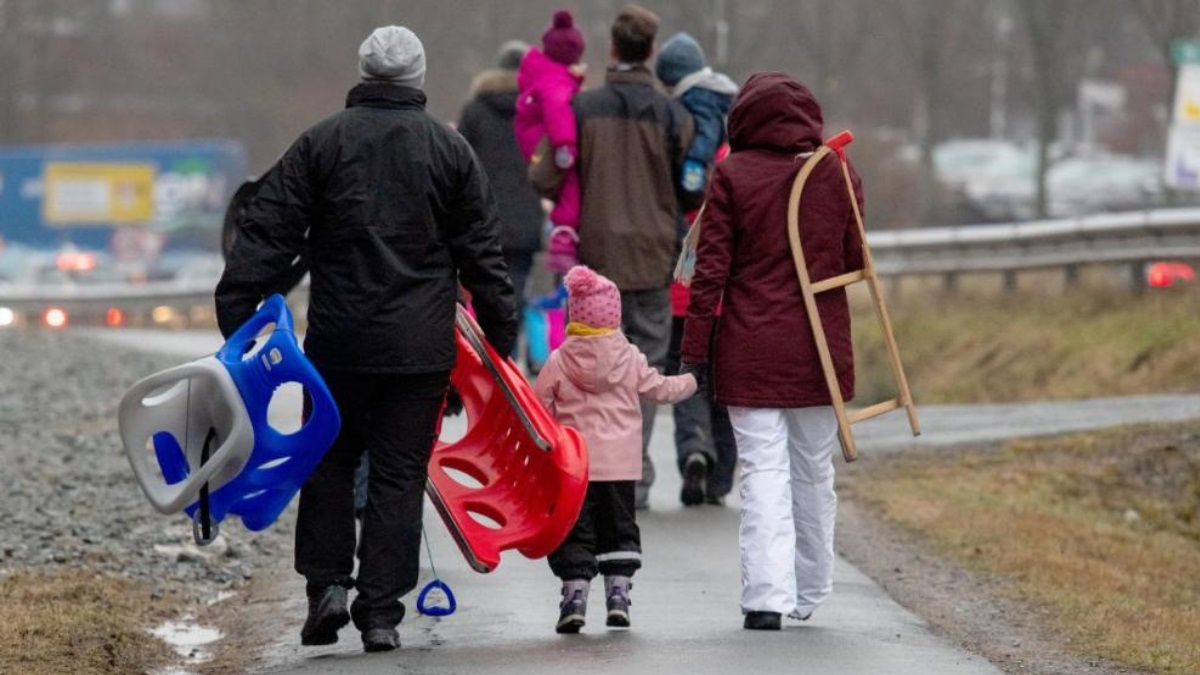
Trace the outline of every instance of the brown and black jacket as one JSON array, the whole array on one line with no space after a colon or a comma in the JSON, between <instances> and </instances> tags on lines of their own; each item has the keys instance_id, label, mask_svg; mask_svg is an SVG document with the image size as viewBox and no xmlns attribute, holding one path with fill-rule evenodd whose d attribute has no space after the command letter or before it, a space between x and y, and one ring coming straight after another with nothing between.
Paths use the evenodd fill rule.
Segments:
<instances>
[{"instance_id":1,"label":"brown and black jacket","mask_svg":"<svg viewBox=\"0 0 1200 675\"><path fill-rule=\"evenodd\" d=\"M682 164L693 135L693 120L684 107L658 90L652 73L642 65L610 68L603 87L578 94L572 101L579 132L579 165L582 202L579 232L579 260L615 282L621 292L666 288L675 263L681 214L697 205L684 203L680 182Z\"/></svg>"}]
</instances>

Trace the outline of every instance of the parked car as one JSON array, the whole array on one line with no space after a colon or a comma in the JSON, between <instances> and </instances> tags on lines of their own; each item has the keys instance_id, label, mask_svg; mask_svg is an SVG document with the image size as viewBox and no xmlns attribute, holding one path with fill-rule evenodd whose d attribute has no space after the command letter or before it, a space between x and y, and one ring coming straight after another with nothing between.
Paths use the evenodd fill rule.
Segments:
<instances>
[{"instance_id":1,"label":"parked car","mask_svg":"<svg viewBox=\"0 0 1200 675\"><path fill-rule=\"evenodd\" d=\"M1047 216L1053 218L1077 217L1095 213L1149 208L1163 203L1164 191L1161 178L1162 168L1159 160L1107 153L1096 153L1061 158L1052 163L1046 172ZM956 186L970 213L985 222L1030 220L1036 216L1036 157L1033 149L1019 149L1015 152L994 149L986 151L977 148L975 155L963 149L953 162L947 160L950 167L958 167L947 185Z\"/></svg>"},{"instance_id":2,"label":"parked car","mask_svg":"<svg viewBox=\"0 0 1200 675\"><path fill-rule=\"evenodd\" d=\"M1073 217L1099 212L1129 210L1152 207L1162 202L1163 193L1161 161L1114 154L1099 154L1066 158L1052 165L1047 173L1048 214L1052 217Z\"/></svg>"}]
</instances>

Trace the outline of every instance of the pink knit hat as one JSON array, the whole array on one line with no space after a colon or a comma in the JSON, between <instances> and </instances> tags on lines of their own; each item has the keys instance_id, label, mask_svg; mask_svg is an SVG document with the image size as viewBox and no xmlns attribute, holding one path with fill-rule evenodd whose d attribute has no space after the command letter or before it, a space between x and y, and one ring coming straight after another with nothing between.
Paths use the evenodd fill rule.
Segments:
<instances>
[{"instance_id":1,"label":"pink knit hat","mask_svg":"<svg viewBox=\"0 0 1200 675\"><path fill-rule=\"evenodd\" d=\"M619 328L621 324L621 297L616 285L610 280L585 266L577 265L568 271L564 280L568 295L569 321L582 323L594 328Z\"/></svg>"},{"instance_id":2,"label":"pink knit hat","mask_svg":"<svg viewBox=\"0 0 1200 675\"><path fill-rule=\"evenodd\" d=\"M585 42L582 32L575 27L571 13L566 10L559 10L554 15L551 27L542 35L543 53L551 59L561 64L570 65L580 62L585 49Z\"/></svg>"}]
</instances>

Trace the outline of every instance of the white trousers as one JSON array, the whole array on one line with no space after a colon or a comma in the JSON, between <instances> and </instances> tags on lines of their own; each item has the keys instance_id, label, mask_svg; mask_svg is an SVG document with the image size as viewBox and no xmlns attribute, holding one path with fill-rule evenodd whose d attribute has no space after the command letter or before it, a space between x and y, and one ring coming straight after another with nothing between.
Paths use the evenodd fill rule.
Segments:
<instances>
[{"instance_id":1,"label":"white trousers","mask_svg":"<svg viewBox=\"0 0 1200 675\"><path fill-rule=\"evenodd\" d=\"M742 581L741 605L743 612L762 611L808 615L831 594L834 556L833 544L837 499L834 489L833 451L837 443L837 420L832 406L786 409L728 407L741 464L740 477L741 516L739 535Z\"/></svg>"}]
</instances>

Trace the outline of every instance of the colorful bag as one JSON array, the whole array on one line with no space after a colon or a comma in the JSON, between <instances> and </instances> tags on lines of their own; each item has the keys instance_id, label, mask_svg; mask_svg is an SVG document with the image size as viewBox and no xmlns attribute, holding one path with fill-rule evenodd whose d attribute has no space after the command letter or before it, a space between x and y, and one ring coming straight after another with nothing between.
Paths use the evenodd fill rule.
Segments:
<instances>
[{"instance_id":1,"label":"colorful bag","mask_svg":"<svg viewBox=\"0 0 1200 675\"><path fill-rule=\"evenodd\" d=\"M561 345L565 337L567 291L561 283L553 294L531 299L524 309L524 319L528 344L529 359L533 368L539 370L549 358L550 353Z\"/></svg>"}]
</instances>

